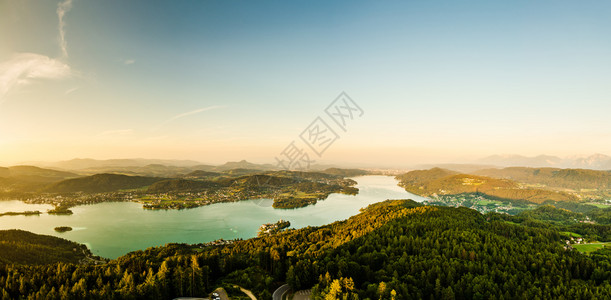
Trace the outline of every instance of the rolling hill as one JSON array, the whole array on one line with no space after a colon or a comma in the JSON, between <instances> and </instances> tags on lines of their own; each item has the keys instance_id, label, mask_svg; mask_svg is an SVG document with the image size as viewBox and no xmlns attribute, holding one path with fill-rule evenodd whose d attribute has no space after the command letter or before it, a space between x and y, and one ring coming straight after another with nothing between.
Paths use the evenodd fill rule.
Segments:
<instances>
[{"instance_id":1,"label":"rolling hill","mask_svg":"<svg viewBox=\"0 0 611 300\"><path fill-rule=\"evenodd\" d=\"M216 181L225 186L235 185L248 186L263 186L267 185L274 186L281 186L293 184L299 181L290 177L268 175L264 174L256 174L254 175L248 175L235 178L224 178Z\"/></svg>"},{"instance_id":2,"label":"rolling hill","mask_svg":"<svg viewBox=\"0 0 611 300\"><path fill-rule=\"evenodd\" d=\"M576 190L583 189L611 189L611 171L603 171L584 169L569 169L547 168L510 167L501 169L486 169L473 172L473 174L498 178L505 178L520 182L532 184L542 184L550 187L574 189Z\"/></svg>"},{"instance_id":3,"label":"rolling hill","mask_svg":"<svg viewBox=\"0 0 611 300\"><path fill-rule=\"evenodd\" d=\"M80 176L74 173L55 170L23 165L24 166L0 167L0 192L31 192L36 191L48 184L61 181L66 179L79 177Z\"/></svg>"},{"instance_id":4,"label":"rolling hill","mask_svg":"<svg viewBox=\"0 0 611 300\"><path fill-rule=\"evenodd\" d=\"M274 170L278 169L277 167L271 164L259 164L251 163L245 160L240 160L242 161L234 162L226 162L225 164L217 166L212 169L214 171L225 171L233 169L241 169L264 170Z\"/></svg>"},{"instance_id":5,"label":"rolling hill","mask_svg":"<svg viewBox=\"0 0 611 300\"><path fill-rule=\"evenodd\" d=\"M412 171L396 177L400 182L400 185L410 192L416 194L429 197L432 196L470 194L482 195L494 200L521 200L536 203L542 203L546 201L578 201L577 197L567 193L542 189L526 188L521 187L517 182L506 179L497 179L489 177L465 174L457 174L454 172L437 168L427 170L422 170Z\"/></svg>"},{"instance_id":6,"label":"rolling hill","mask_svg":"<svg viewBox=\"0 0 611 300\"><path fill-rule=\"evenodd\" d=\"M196 192L204 190L212 187L216 187L220 186L217 182L197 180L175 179L166 180L158 181L150 185L147 189L147 193L156 193L179 192Z\"/></svg>"},{"instance_id":7,"label":"rolling hill","mask_svg":"<svg viewBox=\"0 0 611 300\"><path fill-rule=\"evenodd\" d=\"M5 170L0 170L0 177L36 177L41 178L45 177L50 178L61 178L59 179L67 178L76 177L80 176L75 173L42 168L34 166L21 165L19 166L14 166L6 168L1 168Z\"/></svg>"},{"instance_id":8,"label":"rolling hill","mask_svg":"<svg viewBox=\"0 0 611 300\"><path fill-rule=\"evenodd\" d=\"M426 170L417 170L411 171L401 175L396 176L396 179L400 181L403 184L417 184L446 177L449 176L459 174L458 172L440 168L434 168Z\"/></svg>"},{"instance_id":9,"label":"rolling hill","mask_svg":"<svg viewBox=\"0 0 611 300\"><path fill-rule=\"evenodd\" d=\"M286 281L295 291L311 288L313 299L592 299L608 299L611 295L610 250L602 249L587 255L571 250L564 242L566 236L551 223L546 227L533 227L527 220L515 225L516 217L497 214L482 215L472 209L424 206L409 200L391 200L371 205L349 219L318 227L308 227L263 237L232 241L222 245L202 245L171 244L130 253L106 264L93 267L87 266L8 266L0 269L0 282L5 282L3 293L7 299L32 297L43 292L50 298L104 299L170 299L182 296L204 297L220 286L241 286L250 290L260 299L271 299L273 291ZM29 285L19 285L22 280L28 280ZM41 277L45 280L30 280Z\"/></svg>"},{"instance_id":10,"label":"rolling hill","mask_svg":"<svg viewBox=\"0 0 611 300\"><path fill-rule=\"evenodd\" d=\"M198 170L191 172L184 175L181 177L188 178L194 178L203 179L221 176L222 175L221 173L208 171L202 170Z\"/></svg>"},{"instance_id":11,"label":"rolling hill","mask_svg":"<svg viewBox=\"0 0 611 300\"><path fill-rule=\"evenodd\" d=\"M322 173L334 175L345 177L349 177L367 175L371 173L367 171L359 169L353 169L333 168L329 168L319 172Z\"/></svg>"},{"instance_id":12,"label":"rolling hill","mask_svg":"<svg viewBox=\"0 0 611 300\"><path fill-rule=\"evenodd\" d=\"M69 170L77 170L91 168L114 167L132 167L139 166L141 167L152 164L158 164L170 166L189 167L200 165L200 163L196 161L186 160L175 160L153 159L144 159L140 158L128 159L115 159L101 160L85 158L83 159L77 158L70 160L46 163L44 162L33 162L30 164Z\"/></svg>"},{"instance_id":13,"label":"rolling hill","mask_svg":"<svg viewBox=\"0 0 611 300\"><path fill-rule=\"evenodd\" d=\"M587 156L577 156L562 158L556 156L542 155L530 157L519 155L495 155L484 158L478 161L480 163L506 167L545 167L568 168L579 168L599 170L611 170L611 157L603 154L594 154Z\"/></svg>"},{"instance_id":14,"label":"rolling hill","mask_svg":"<svg viewBox=\"0 0 611 300\"><path fill-rule=\"evenodd\" d=\"M35 234L30 232L19 230L0 230L0 265L15 264L26 264L30 265L51 264L59 262L77 264L83 259L92 255L86 246L63 239L55 237Z\"/></svg>"},{"instance_id":15,"label":"rolling hill","mask_svg":"<svg viewBox=\"0 0 611 300\"><path fill-rule=\"evenodd\" d=\"M105 192L109 192L128 189L134 189L148 186L159 181L165 180L168 178L154 177L131 176L116 174L97 174L95 175L65 180L49 185L42 190L45 192L66 193L79 192L96 193Z\"/></svg>"},{"instance_id":16,"label":"rolling hill","mask_svg":"<svg viewBox=\"0 0 611 300\"><path fill-rule=\"evenodd\" d=\"M157 164L151 164L144 166L117 166L95 167L81 169L77 171L79 174L88 175L92 175L106 173L129 175L135 176L158 177L178 177L190 172L193 172L193 167L186 167L172 166Z\"/></svg>"}]
</instances>

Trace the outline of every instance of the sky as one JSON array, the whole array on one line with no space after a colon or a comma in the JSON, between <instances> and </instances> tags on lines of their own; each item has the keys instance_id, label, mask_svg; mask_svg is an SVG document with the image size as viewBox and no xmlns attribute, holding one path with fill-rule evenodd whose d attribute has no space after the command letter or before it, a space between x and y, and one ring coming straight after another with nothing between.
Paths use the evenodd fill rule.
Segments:
<instances>
[{"instance_id":1,"label":"sky","mask_svg":"<svg viewBox=\"0 0 611 300\"><path fill-rule=\"evenodd\" d=\"M549 155L568 156L598 153L611 154L611 85L611 1L600 1L136 1L109 0L21 1L0 0L0 166L27 161L49 161L76 158L138 158L189 159L209 163L240 160L274 163L291 145L317 162L391 166L395 164L472 161L492 154ZM343 91L359 107L341 128L326 111ZM315 153L310 128L319 117L335 135L321 154Z\"/></svg>"}]
</instances>

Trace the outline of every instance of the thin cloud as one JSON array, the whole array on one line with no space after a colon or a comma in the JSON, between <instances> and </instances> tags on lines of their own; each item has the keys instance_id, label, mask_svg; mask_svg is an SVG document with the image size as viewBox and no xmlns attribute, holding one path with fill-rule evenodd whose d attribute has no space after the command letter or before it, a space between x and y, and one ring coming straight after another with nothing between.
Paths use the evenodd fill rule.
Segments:
<instances>
[{"instance_id":1,"label":"thin cloud","mask_svg":"<svg viewBox=\"0 0 611 300\"><path fill-rule=\"evenodd\" d=\"M13 89L30 84L33 80L40 79L60 79L69 77L72 73L71 68L66 64L58 60L43 55L32 53L17 53L10 59L0 64L0 101Z\"/></svg>"},{"instance_id":2,"label":"thin cloud","mask_svg":"<svg viewBox=\"0 0 611 300\"><path fill-rule=\"evenodd\" d=\"M70 94L79 89L79 87L73 87L75 88L71 88L67 90L66 89L65 95L66 95Z\"/></svg>"},{"instance_id":3,"label":"thin cloud","mask_svg":"<svg viewBox=\"0 0 611 300\"><path fill-rule=\"evenodd\" d=\"M129 60L125 60L124 63L126 65L130 65L135 63L135 60L131 59L127 59Z\"/></svg>"},{"instance_id":4,"label":"thin cloud","mask_svg":"<svg viewBox=\"0 0 611 300\"><path fill-rule=\"evenodd\" d=\"M57 13L59 21L59 27L58 25L59 31L60 45L63 57L68 57L67 46L65 35L65 25L64 17L67 12L69 12L72 7L72 0L66 0L59 3L57 9Z\"/></svg>"},{"instance_id":5,"label":"thin cloud","mask_svg":"<svg viewBox=\"0 0 611 300\"><path fill-rule=\"evenodd\" d=\"M15 53L11 59L0 63L0 103L2 103L5 96L13 90L19 87L27 85L37 79L61 79L69 77L74 73L70 66L58 59L54 59L41 54L31 53ZM59 3L56 10L59 22L58 26L59 32L60 46L62 54L62 60L68 57L67 46L65 35L65 23L64 19L65 15L72 7L73 0L65 0ZM68 94L77 89L71 89L65 92Z\"/></svg>"},{"instance_id":6,"label":"thin cloud","mask_svg":"<svg viewBox=\"0 0 611 300\"><path fill-rule=\"evenodd\" d=\"M211 106L202 108L187 112L176 115L166 120L158 125L157 127L153 128L154 131L159 129L164 126L178 119L197 114L215 109L223 108L226 106L222 106L214 105L215 106Z\"/></svg>"},{"instance_id":7,"label":"thin cloud","mask_svg":"<svg viewBox=\"0 0 611 300\"><path fill-rule=\"evenodd\" d=\"M119 130L111 130L102 132L97 136L111 136L124 135L128 135L133 133L133 129L121 129Z\"/></svg>"}]
</instances>

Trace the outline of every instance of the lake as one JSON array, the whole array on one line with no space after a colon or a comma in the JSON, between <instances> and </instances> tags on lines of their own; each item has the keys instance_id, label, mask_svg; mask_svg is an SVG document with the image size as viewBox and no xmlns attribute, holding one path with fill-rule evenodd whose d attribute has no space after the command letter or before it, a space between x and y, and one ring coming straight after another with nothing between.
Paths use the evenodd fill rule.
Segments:
<instances>
[{"instance_id":1,"label":"lake","mask_svg":"<svg viewBox=\"0 0 611 300\"><path fill-rule=\"evenodd\" d=\"M6 216L0 217L0 229L20 229L42 234L57 236L87 245L95 255L110 258L115 258L135 250L139 250L168 243L203 243L219 239L251 238L256 236L259 226L265 223L275 222L281 219L290 221L292 228L322 225L345 219L359 213L359 209L371 204L389 199L412 199L421 203L425 198L409 193L397 185L397 181L391 176L363 176L352 178L358 182L359 194L354 196L339 194L333 194L314 205L296 209L275 209L271 207L273 200L269 199L222 203L184 210L144 210L140 203L128 202L111 202L73 207L74 215ZM53 207L49 205L28 204L16 201L0 201L0 212L35 210L45 211ZM73 231L58 233L53 229L58 226L71 226Z\"/></svg>"}]
</instances>

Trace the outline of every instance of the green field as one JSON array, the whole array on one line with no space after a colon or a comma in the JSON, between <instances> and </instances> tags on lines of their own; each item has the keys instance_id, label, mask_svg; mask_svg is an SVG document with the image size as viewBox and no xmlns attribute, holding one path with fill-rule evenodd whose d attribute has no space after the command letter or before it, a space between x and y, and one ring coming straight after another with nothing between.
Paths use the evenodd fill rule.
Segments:
<instances>
[{"instance_id":1,"label":"green field","mask_svg":"<svg viewBox=\"0 0 611 300\"><path fill-rule=\"evenodd\" d=\"M571 237L581 237L583 236L577 233L566 231L565 232L561 232L561 233Z\"/></svg>"},{"instance_id":2,"label":"green field","mask_svg":"<svg viewBox=\"0 0 611 300\"><path fill-rule=\"evenodd\" d=\"M574 248L583 253L587 253L600 249L604 247L609 247L611 243L607 242L608 243L599 243L581 244L573 245Z\"/></svg>"},{"instance_id":3,"label":"green field","mask_svg":"<svg viewBox=\"0 0 611 300\"><path fill-rule=\"evenodd\" d=\"M600 203L584 203L586 204L595 206L599 208L606 208L611 207L610 205L608 205Z\"/></svg>"}]
</instances>

